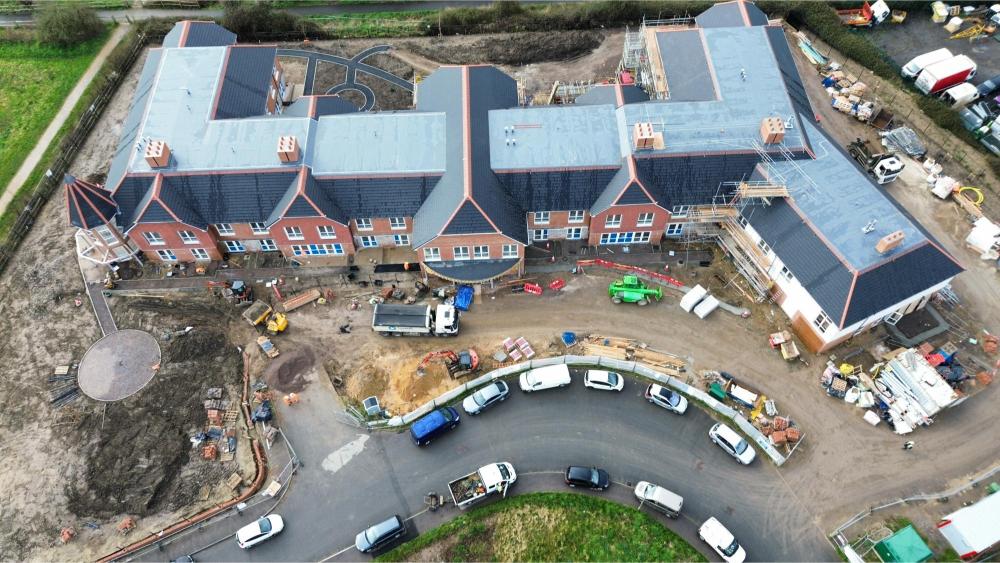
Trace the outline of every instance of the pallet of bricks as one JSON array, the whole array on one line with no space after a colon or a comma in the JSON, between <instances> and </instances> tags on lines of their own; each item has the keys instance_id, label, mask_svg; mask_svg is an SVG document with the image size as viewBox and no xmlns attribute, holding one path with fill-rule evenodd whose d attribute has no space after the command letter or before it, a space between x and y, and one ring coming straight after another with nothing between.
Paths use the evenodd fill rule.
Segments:
<instances>
[{"instance_id":1,"label":"pallet of bricks","mask_svg":"<svg viewBox=\"0 0 1000 563\"><path fill-rule=\"evenodd\" d=\"M236 428L239 413L238 406L235 402L223 398L223 388L210 388L206 393L206 397L203 403L207 420L205 429L196 436L196 440L200 440L202 459L225 462L234 460L237 445Z\"/></svg>"},{"instance_id":2,"label":"pallet of bricks","mask_svg":"<svg viewBox=\"0 0 1000 563\"><path fill-rule=\"evenodd\" d=\"M650 349L645 343L636 340L616 337L607 337L600 335L588 335L582 343L585 355L594 355L607 357L624 361L634 361L643 364L672 376L681 376L686 370L686 361L675 355Z\"/></svg>"}]
</instances>

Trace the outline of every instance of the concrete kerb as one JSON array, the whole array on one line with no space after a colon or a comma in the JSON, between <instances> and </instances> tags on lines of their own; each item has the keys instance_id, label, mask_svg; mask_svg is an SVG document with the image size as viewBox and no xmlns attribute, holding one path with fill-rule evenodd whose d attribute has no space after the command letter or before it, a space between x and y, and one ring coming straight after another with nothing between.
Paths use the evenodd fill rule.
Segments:
<instances>
[{"instance_id":1,"label":"concrete kerb","mask_svg":"<svg viewBox=\"0 0 1000 563\"><path fill-rule=\"evenodd\" d=\"M531 369L546 366L564 364L572 366L597 366L631 373L667 386L697 401L724 418L730 420L779 466L783 465L787 458L771 445L767 437L740 415L738 411L725 405L701 390L693 387L671 376L664 374L638 362L621 360L600 356L584 356L566 355L528 361L500 368L487 373L431 400L411 412L396 416L385 422L368 423L369 429L387 427L398 428L408 424L439 406L447 404L478 386Z\"/></svg>"}]
</instances>

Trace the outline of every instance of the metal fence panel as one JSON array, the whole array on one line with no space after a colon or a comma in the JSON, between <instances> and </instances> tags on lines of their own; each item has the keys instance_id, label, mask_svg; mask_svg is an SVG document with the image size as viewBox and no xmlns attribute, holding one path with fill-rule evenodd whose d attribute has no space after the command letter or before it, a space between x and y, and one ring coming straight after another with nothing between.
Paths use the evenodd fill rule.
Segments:
<instances>
[{"instance_id":1,"label":"metal fence panel","mask_svg":"<svg viewBox=\"0 0 1000 563\"><path fill-rule=\"evenodd\" d=\"M564 356L555 357L534 359L530 361L530 366L532 369L542 367L554 365L560 365L565 363Z\"/></svg>"}]
</instances>

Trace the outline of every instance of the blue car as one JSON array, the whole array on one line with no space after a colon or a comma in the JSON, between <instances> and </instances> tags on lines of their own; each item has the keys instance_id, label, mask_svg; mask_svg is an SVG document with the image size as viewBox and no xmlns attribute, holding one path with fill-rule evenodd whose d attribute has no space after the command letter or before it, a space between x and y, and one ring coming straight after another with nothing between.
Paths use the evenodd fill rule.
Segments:
<instances>
[{"instance_id":1,"label":"blue car","mask_svg":"<svg viewBox=\"0 0 1000 563\"><path fill-rule=\"evenodd\" d=\"M436 437L458 426L460 419L458 411L452 407L442 407L427 414L415 421L411 427L411 436L417 446L423 446L428 444Z\"/></svg>"}]
</instances>

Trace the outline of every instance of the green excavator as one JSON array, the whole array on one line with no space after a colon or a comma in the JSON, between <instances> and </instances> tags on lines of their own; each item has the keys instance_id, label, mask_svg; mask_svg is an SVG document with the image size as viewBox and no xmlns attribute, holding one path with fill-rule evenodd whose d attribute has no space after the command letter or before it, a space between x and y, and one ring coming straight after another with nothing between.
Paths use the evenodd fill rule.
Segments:
<instances>
[{"instance_id":1,"label":"green excavator","mask_svg":"<svg viewBox=\"0 0 1000 563\"><path fill-rule=\"evenodd\" d=\"M626 275L620 280L616 280L609 285L608 292L612 302L616 304L624 303L635 303L640 306L645 306L653 299L659 301L662 297L662 289L658 287L652 288L647 287L636 275Z\"/></svg>"}]
</instances>

